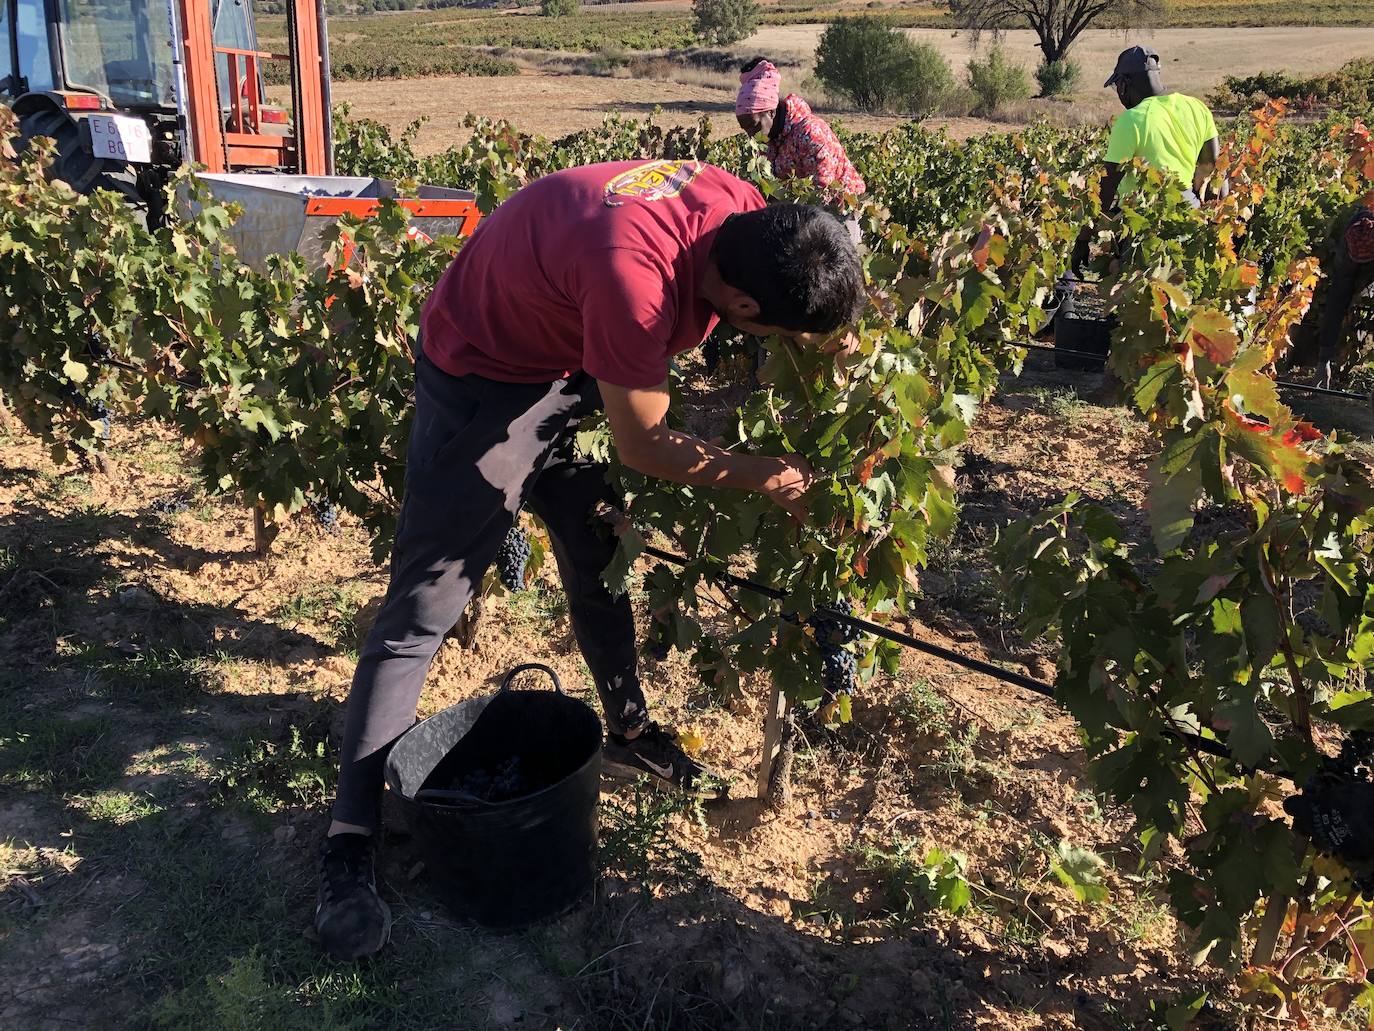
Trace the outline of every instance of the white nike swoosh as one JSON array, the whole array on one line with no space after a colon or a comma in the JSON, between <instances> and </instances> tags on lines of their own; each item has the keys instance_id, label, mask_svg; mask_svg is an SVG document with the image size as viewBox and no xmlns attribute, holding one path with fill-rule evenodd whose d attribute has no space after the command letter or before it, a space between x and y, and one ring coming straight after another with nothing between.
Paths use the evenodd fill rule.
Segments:
<instances>
[{"instance_id":1,"label":"white nike swoosh","mask_svg":"<svg viewBox=\"0 0 1374 1031\"><path fill-rule=\"evenodd\" d=\"M674 772L674 767L671 763L666 766L660 766L642 755L638 757L643 764L665 779L672 780Z\"/></svg>"}]
</instances>

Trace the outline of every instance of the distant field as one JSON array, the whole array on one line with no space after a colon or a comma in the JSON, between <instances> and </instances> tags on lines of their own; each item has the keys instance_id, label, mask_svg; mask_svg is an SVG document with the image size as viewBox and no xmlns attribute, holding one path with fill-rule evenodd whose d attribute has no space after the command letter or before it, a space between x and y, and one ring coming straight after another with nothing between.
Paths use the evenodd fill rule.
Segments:
<instances>
[{"instance_id":1,"label":"distant field","mask_svg":"<svg viewBox=\"0 0 1374 1031\"><path fill-rule=\"evenodd\" d=\"M694 45L689 0L654 0L642 3L620 3L586 7L577 14L556 19L541 17L533 7L515 11L463 7L330 17L331 55L336 80L404 79L446 75L505 76L516 70L503 51L593 54L612 64L629 54L685 48ZM1239 0L1230 4L1213 0L1174 0L1166 18L1153 28L1161 30L1244 27L1374 27L1374 0ZM801 31L810 39L819 35L817 26L841 16L878 13L901 27L938 31L953 27L946 7L928 2L873 4L867 0L787 0L764 7L764 30L758 38L767 41L770 27ZM282 18L269 16L258 19L263 45L278 46L285 41ZM1209 58L1219 66L1234 61L1228 43ZM1321 69L1340 65L1322 58Z\"/></svg>"},{"instance_id":2,"label":"distant field","mask_svg":"<svg viewBox=\"0 0 1374 1031\"><path fill-rule=\"evenodd\" d=\"M443 25L449 34L451 22L483 19L490 24L465 26L451 42L539 49L574 50L612 45L635 49L672 47L688 43L689 0L654 0L586 6L581 14L556 20L540 18L532 6L516 12L476 7L448 7L420 12L427 0L385 0L403 4L421 19L409 27ZM1374 0L1173 0L1158 27L1374 26ZM954 27L947 5L920 0L783 0L762 5L764 24L798 24L830 21L839 16L877 13L904 27ZM343 30L385 36L395 31L392 26L371 27L371 23L396 21L394 13L332 16L329 23ZM593 24L590 19L609 18L605 24ZM531 25L525 20L532 17L541 24Z\"/></svg>"},{"instance_id":3,"label":"distant field","mask_svg":"<svg viewBox=\"0 0 1374 1031\"><path fill-rule=\"evenodd\" d=\"M1173 0L1158 27L1237 27L1374 25L1374 0L1235 0ZM804 0L787 0L765 8L764 24L797 24L830 20L840 14L881 13L897 24L907 27L952 27L954 23L945 4L900 2L880 5L877 11L866 0L842 0L838 3L817 3ZM690 6L687 0L682 0L684 6Z\"/></svg>"},{"instance_id":4,"label":"distant field","mask_svg":"<svg viewBox=\"0 0 1374 1031\"><path fill-rule=\"evenodd\" d=\"M493 79L451 78L388 82L336 82L335 101L352 103L355 114L375 118L399 129L421 114L429 119L418 140L423 151L440 150L467 137L461 122L467 111L509 119L521 129L555 136L594 125L610 113L641 117L661 106L665 123L687 124L702 116L711 117L718 132L734 132L733 78L722 74L716 82L604 77L527 67L521 75ZM1304 75L1331 70L1355 56L1374 56L1374 27L1305 29L1162 29L1147 37L1163 57L1167 86L1204 96L1227 75L1276 69ZM1071 103L1036 102L1023 113L1023 117L1047 116L1077 122L1104 122L1120 108L1111 92L1100 87L1117 52L1125 45L1120 32L1098 31L1085 34L1074 54L1084 66L1083 84ZM785 87L802 90L821 25L768 26L734 49L738 54L759 53L800 60L804 66L784 69ZM960 75L972 51L969 36L938 29L910 29L912 34L937 46ZM831 108L821 98L809 95L828 115L867 130L896 124L900 119L858 116ZM1009 32L1004 42L1013 59L1029 66L1037 57L1029 31ZM954 123L961 135L987 127L962 118Z\"/></svg>"},{"instance_id":5,"label":"distant field","mask_svg":"<svg viewBox=\"0 0 1374 1031\"><path fill-rule=\"evenodd\" d=\"M400 56L407 47L491 48L569 52L644 51L685 47L693 43L688 10L645 9L636 5L591 8L556 20L533 13L513 13L457 8L434 11L413 11L361 16L336 16L329 18L331 61L336 66L359 48L390 48ZM283 43L285 34L283 18L259 18L260 38L265 45Z\"/></svg>"},{"instance_id":6,"label":"distant field","mask_svg":"<svg viewBox=\"0 0 1374 1031\"><path fill-rule=\"evenodd\" d=\"M459 75L478 76L514 75L519 69L511 59L523 57L525 66L547 64L540 54L591 55L572 71L606 73L636 54L693 47L688 0L653 0L586 7L577 14L556 19L541 17L533 7L514 11L463 7L330 18L331 56L335 80L387 80ZM1295 72L1327 71L1371 50L1358 30L1374 26L1374 0L1236 0L1174 0L1163 23L1142 29L1148 39L1165 41L1181 88L1212 88L1224 75L1283 69ZM959 69L968 60L970 43L967 34L952 35L947 8L928 2L873 4L868 0L790 0L765 7L765 25L758 35L733 48L737 52L786 53L808 64L825 21L862 13L877 13L935 43ZM1086 33L1074 52L1094 79L1101 63L1118 50L1122 30L1105 27ZM279 47L285 42L281 17L261 17L259 23L263 46ZM1035 60L1028 31L1008 32L1008 46L1028 64Z\"/></svg>"}]
</instances>

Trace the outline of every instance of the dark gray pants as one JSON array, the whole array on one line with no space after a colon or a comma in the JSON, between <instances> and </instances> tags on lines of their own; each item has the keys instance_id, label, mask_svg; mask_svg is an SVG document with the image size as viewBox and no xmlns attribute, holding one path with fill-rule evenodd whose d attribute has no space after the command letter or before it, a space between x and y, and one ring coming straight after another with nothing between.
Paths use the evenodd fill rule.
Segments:
<instances>
[{"instance_id":1,"label":"dark gray pants","mask_svg":"<svg viewBox=\"0 0 1374 1031\"><path fill-rule=\"evenodd\" d=\"M546 523L568 601L573 631L601 696L607 724L614 733L641 726L648 719L637 673L633 616L628 596L612 597L600 578L616 547L608 527L591 522L599 502L619 503L606 479L606 466L577 459L573 439L579 420L601 407L596 381L582 373L554 383L509 385L475 376L451 377L421 356L416 369L416 410L407 455L406 489L391 560L391 578L383 606L363 648L349 695L334 819L371 828L377 825L386 752L397 737L412 725L428 668L446 632L455 624L480 584L516 514L526 506Z\"/></svg>"}]
</instances>

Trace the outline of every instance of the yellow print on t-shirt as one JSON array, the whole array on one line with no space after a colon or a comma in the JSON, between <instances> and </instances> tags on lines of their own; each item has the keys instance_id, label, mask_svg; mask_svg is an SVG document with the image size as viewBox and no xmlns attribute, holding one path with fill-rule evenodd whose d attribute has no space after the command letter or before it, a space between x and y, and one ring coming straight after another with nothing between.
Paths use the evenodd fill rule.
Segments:
<instances>
[{"instance_id":1,"label":"yellow print on t-shirt","mask_svg":"<svg viewBox=\"0 0 1374 1031\"><path fill-rule=\"evenodd\" d=\"M607 182L605 189L605 202L607 206L621 206L629 199L655 201L679 196L690 182L700 174L702 167L701 163L658 160L644 163L619 174Z\"/></svg>"}]
</instances>

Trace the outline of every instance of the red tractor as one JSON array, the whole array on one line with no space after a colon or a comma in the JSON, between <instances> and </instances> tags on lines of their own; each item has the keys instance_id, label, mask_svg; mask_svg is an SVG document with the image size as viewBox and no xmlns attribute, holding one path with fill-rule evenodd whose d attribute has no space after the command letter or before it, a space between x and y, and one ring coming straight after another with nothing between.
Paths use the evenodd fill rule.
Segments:
<instances>
[{"instance_id":1,"label":"red tractor","mask_svg":"<svg viewBox=\"0 0 1374 1031\"><path fill-rule=\"evenodd\" d=\"M154 223L165 216L165 187L174 171L189 163L201 167L210 193L241 203L245 211L235 231L244 260L254 261L272 251L310 251L321 227L345 212L365 216L396 189L388 180L333 176L327 31L323 0L285 0L286 53L260 50L251 0L0 0L0 99L16 113L22 140L44 135L57 141L56 174L82 193L101 188L119 192ZM422 186L417 197L404 200L420 232L466 235L480 217L469 192ZM264 66L283 65L290 88L288 107L268 103Z\"/></svg>"}]
</instances>

